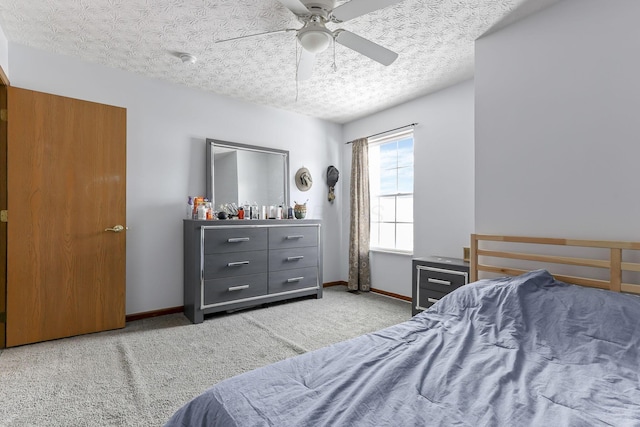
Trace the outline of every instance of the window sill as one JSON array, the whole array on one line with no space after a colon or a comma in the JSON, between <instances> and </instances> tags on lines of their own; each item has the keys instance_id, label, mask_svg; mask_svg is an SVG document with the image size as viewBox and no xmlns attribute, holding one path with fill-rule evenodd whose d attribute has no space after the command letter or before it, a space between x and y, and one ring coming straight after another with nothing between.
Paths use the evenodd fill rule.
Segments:
<instances>
[{"instance_id":1,"label":"window sill","mask_svg":"<svg viewBox=\"0 0 640 427\"><path fill-rule=\"evenodd\" d=\"M413 256L413 252L411 251L402 250L394 249L389 249L372 247L371 249L370 247L370 252L383 253L406 256Z\"/></svg>"}]
</instances>

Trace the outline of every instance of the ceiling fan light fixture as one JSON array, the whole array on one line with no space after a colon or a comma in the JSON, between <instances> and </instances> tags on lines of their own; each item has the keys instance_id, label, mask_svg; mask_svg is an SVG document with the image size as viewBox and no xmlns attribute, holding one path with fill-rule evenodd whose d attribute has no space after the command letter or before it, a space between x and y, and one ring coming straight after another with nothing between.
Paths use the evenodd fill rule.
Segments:
<instances>
[{"instance_id":1,"label":"ceiling fan light fixture","mask_svg":"<svg viewBox=\"0 0 640 427\"><path fill-rule=\"evenodd\" d=\"M333 38L333 33L323 26L310 25L312 26L305 27L300 30L297 37L300 44L308 52L316 54L324 51L329 47Z\"/></svg>"}]
</instances>

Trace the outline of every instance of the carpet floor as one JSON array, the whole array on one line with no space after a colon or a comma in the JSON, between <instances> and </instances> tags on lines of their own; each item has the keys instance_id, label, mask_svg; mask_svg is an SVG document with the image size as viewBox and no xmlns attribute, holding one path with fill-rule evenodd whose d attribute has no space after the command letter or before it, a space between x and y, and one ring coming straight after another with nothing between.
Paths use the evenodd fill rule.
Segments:
<instances>
[{"instance_id":1,"label":"carpet floor","mask_svg":"<svg viewBox=\"0 0 640 427\"><path fill-rule=\"evenodd\" d=\"M193 325L181 314L170 315L130 322L123 329L46 342L3 350L0 354L0 426L162 426L179 407L219 381L253 369L408 320L412 316L410 303L371 293L351 294L342 285L324 289L323 299L303 299L208 317L201 324Z\"/></svg>"}]
</instances>

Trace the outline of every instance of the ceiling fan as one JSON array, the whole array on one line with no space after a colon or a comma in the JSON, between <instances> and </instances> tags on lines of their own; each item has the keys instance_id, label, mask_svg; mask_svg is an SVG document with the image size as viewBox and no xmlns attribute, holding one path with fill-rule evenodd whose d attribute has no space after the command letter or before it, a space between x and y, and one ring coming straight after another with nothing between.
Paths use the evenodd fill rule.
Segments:
<instances>
[{"instance_id":1,"label":"ceiling fan","mask_svg":"<svg viewBox=\"0 0 640 427\"><path fill-rule=\"evenodd\" d=\"M373 42L344 29L330 30L326 27L326 23L341 23L358 17L382 8L399 3L403 0L352 0L335 8L335 0L277 0L294 14L303 25L300 29L290 28L265 32L221 40L217 40L216 43L225 42L244 38L284 32L296 32L296 37L302 48L300 57L298 61L296 74L299 81L308 79L312 76L315 59L315 55L322 52L328 48L332 41L341 44L386 66L394 62L398 54Z\"/></svg>"}]
</instances>

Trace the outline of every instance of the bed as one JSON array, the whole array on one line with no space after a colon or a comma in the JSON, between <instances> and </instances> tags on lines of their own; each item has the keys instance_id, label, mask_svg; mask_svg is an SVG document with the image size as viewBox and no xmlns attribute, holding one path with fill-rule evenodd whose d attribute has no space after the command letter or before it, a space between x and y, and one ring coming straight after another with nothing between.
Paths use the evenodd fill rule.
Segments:
<instances>
[{"instance_id":1,"label":"bed","mask_svg":"<svg viewBox=\"0 0 640 427\"><path fill-rule=\"evenodd\" d=\"M467 426L561 425L565 426L640 425L640 296L640 284L627 282L637 278L640 268L637 258L640 243L471 235L471 277L474 281L447 295L429 309L406 322L248 372L220 382L179 409L166 426L406 426L430 425ZM548 255L533 247L572 247L580 256ZM547 268L516 268L516 263L543 264L559 268L563 274L552 275ZM571 275L576 268L604 271L606 278ZM596 257L581 255L585 251L595 251ZM522 243L527 251L513 249ZM481 274L494 276L477 280Z\"/></svg>"}]
</instances>

